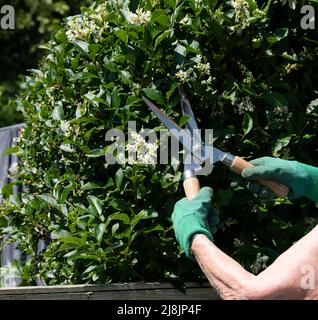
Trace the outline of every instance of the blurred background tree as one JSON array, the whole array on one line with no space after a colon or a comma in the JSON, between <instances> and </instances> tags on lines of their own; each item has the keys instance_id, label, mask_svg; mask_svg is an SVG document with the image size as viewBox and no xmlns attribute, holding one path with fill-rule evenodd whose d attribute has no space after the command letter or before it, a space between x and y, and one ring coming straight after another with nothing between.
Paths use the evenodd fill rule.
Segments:
<instances>
[{"instance_id":1,"label":"blurred background tree","mask_svg":"<svg viewBox=\"0 0 318 320\"><path fill-rule=\"evenodd\" d=\"M90 0L9 0L11 1L1 0L0 7L5 4L10 4L15 8L16 18L16 30L0 30L0 55L1 59L0 68L0 127L18 123L23 121L22 115L16 111L15 105L13 99L21 89L21 80L28 70L36 67L40 58L45 52L42 46L50 37L52 32L56 30L57 26L65 16L72 15L80 12L80 7L94 2Z\"/></svg>"}]
</instances>

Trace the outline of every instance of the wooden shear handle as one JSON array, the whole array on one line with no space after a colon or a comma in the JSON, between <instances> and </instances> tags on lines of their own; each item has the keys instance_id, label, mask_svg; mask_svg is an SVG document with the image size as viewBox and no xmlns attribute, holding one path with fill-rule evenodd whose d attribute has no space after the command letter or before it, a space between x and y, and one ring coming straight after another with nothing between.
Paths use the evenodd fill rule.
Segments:
<instances>
[{"instance_id":1,"label":"wooden shear handle","mask_svg":"<svg viewBox=\"0 0 318 320\"><path fill-rule=\"evenodd\" d=\"M200 185L199 181L197 177L193 176L194 177L190 177L184 180L183 185L186 196L188 200L190 200L197 195L197 194L200 190Z\"/></svg>"},{"instance_id":2,"label":"wooden shear handle","mask_svg":"<svg viewBox=\"0 0 318 320\"><path fill-rule=\"evenodd\" d=\"M290 190L287 186L276 181L264 179L262 179L257 181L257 182L271 190L271 191L275 193L275 195L282 198L286 198L290 192ZM230 170L240 175L243 169L254 166L252 164L237 156L236 156L230 167Z\"/></svg>"},{"instance_id":3,"label":"wooden shear handle","mask_svg":"<svg viewBox=\"0 0 318 320\"><path fill-rule=\"evenodd\" d=\"M259 180L257 182L266 187L276 194L275 195L282 198L286 198L290 192L290 188L285 185L276 181L264 179ZM184 189L187 199L191 200L194 196L195 197L200 190L200 184L198 179L195 175L184 180L183 185ZM240 175L243 169L254 166L252 164L237 156L236 156L230 167L230 170Z\"/></svg>"}]
</instances>

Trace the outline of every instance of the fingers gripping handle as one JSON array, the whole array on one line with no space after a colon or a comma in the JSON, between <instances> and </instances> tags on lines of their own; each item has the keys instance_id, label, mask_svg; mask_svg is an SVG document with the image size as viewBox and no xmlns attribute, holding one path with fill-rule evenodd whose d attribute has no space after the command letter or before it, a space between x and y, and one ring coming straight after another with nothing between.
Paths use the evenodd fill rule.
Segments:
<instances>
[{"instance_id":1,"label":"fingers gripping handle","mask_svg":"<svg viewBox=\"0 0 318 320\"><path fill-rule=\"evenodd\" d=\"M276 194L276 196L283 198L286 198L290 192L290 189L286 186L285 185L275 181L271 180L262 179L257 181L262 185L266 187ZM254 166L252 164L239 157L236 156L230 167L230 170L238 174L241 174L242 170L246 168Z\"/></svg>"},{"instance_id":2,"label":"fingers gripping handle","mask_svg":"<svg viewBox=\"0 0 318 320\"><path fill-rule=\"evenodd\" d=\"M183 183L184 190L186 195L187 199L190 200L197 195L200 190L200 185L199 181L197 177L193 176L193 177L186 178Z\"/></svg>"}]
</instances>

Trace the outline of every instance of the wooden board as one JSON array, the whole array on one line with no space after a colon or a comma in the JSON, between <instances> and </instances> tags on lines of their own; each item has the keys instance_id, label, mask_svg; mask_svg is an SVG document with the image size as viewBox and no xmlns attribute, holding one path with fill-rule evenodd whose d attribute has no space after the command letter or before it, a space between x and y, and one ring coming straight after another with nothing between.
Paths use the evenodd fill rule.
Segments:
<instances>
[{"instance_id":1,"label":"wooden board","mask_svg":"<svg viewBox=\"0 0 318 320\"><path fill-rule=\"evenodd\" d=\"M211 288L209 284L186 283L186 294L169 283L141 283L117 283L105 285L76 285L54 286L27 287L9 288L0 288L0 300L171 300L175 299L182 300L219 300L220 298L215 289Z\"/></svg>"}]
</instances>

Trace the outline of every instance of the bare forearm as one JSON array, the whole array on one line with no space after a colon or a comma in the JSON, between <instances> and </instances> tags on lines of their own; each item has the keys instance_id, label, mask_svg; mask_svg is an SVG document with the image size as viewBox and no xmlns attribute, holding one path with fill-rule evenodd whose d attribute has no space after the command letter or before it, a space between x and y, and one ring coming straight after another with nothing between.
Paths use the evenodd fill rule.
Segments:
<instances>
[{"instance_id":1,"label":"bare forearm","mask_svg":"<svg viewBox=\"0 0 318 320\"><path fill-rule=\"evenodd\" d=\"M201 268L207 277L212 286L218 290L222 298L227 299L247 299L246 284L250 282L255 276L247 271L239 264L220 250L204 235L197 235L193 240L191 248L194 255Z\"/></svg>"},{"instance_id":2,"label":"bare forearm","mask_svg":"<svg viewBox=\"0 0 318 320\"><path fill-rule=\"evenodd\" d=\"M318 226L310 232L275 260L273 264L260 274L255 276L248 272L239 264L220 250L207 238L203 235L199 235L194 238L191 249L202 269L210 282L219 292L222 298L227 299L318 299L318 278L315 276L318 272Z\"/></svg>"}]
</instances>

